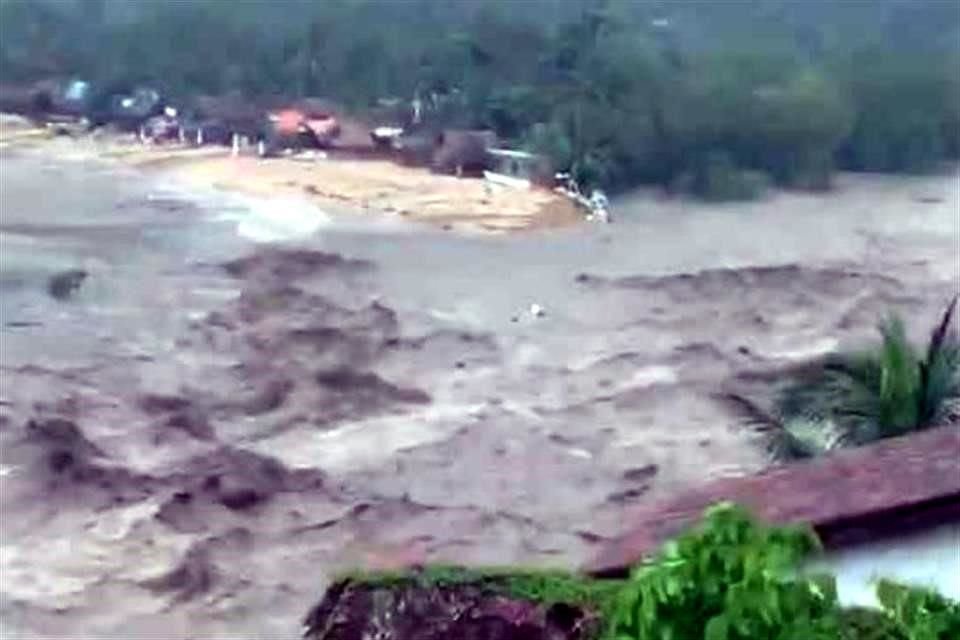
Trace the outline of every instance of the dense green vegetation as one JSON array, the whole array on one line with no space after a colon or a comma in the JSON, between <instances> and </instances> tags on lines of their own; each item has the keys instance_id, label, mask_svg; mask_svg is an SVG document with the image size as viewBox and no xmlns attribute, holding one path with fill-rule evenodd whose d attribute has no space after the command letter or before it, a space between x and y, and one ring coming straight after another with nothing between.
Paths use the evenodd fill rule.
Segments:
<instances>
[{"instance_id":1,"label":"dense green vegetation","mask_svg":"<svg viewBox=\"0 0 960 640\"><path fill-rule=\"evenodd\" d=\"M838 602L834 577L825 574L813 575L799 570L804 559L819 546L815 536L803 528L769 527L759 524L739 507L723 504L708 510L704 524L667 545L655 559L636 568L619 594L608 630L608 640L661 640L667 638L698 640L837 640L943 640L960 636L960 605L929 591L881 580L877 588L882 611L841 608Z\"/></svg>"},{"instance_id":2,"label":"dense green vegetation","mask_svg":"<svg viewBox=\"0 0 960 640\"><path fill-rule=\"evenodd\" d=\"M623 589L612 624L611 637L616 639L691 638L745 640L785 638L830 639L840 637L840 618L832 578L793 575L801 560L816 548L816 539L807 531L800 529L775 529L759 526L740 510L724 506L708 512L706 526L685 535L667 545L655 561L635 569L627 586Z\"/></svg>"},{"instance_id":3,"label":"dense green vegetation","mask_svg":"<svg viewBox=\"0 0 960 640\"><path fill-rule=\"evenodd\" d=\"M748 399L739 396L729 397L745 417L767 433L774 453L780 458L801 458L821 455L837 447L859 445L951 422L960 414L960 342L951 324L959 301L955 297L944 312L922 351L911 344L906 334L902 320L893 314L879 325L881 341L877 347L857 353L832 355L825 360L823 366L788 384L780 391L773 412L767 412Z\"/></svg>"},{"instance_id":4,"label":"dense green vegetation","mask_svg":"<svg viewBox=\"0 0 960 640\"><path fill-rule=\"evenodd\" d=\"M833 577L825 574L811 575L800 570L803 561L820 546L815 536L804 528L763 526L734 504L720 504L708 510L703 524L664 546L659 555L637 566L626 580L595 580L579 575L553 571L476 570L434 566L415 573L358 573L347 576L353 582L378 586L409 585L412 581L426 588L465 584L483 584L492 592L549 605L559 602L587 607L601 615L602 640L922 640L949 640L960 637L960 605L926 589L904 586L882 579L876 587L882 609L844 608L839 605Z\"/></svg>"},{"instance_id":5,"label":"dense green vegetation","mask_svg":"<svg viewBox=\"0 0 960 640\"><path fill-rule=\"evenodd\" d=\"M0 69L4 83L75 74L104 83L150 82L177 96L238 92L245 95L324 96L363 109L391 96L409 100L418 94L443 124L492 128L509 142L548 153L559 167L572 167L581 179L614 188L652 182L723 200L761 194L767 181L802 188L826 188L835 167L875 171L922 171L960 154L960 5L942 0L876 0L869 2L806 2L802 0L523 0L281 0L167 2L159 0L0 0Z\"/></svg>"}]
</instances>

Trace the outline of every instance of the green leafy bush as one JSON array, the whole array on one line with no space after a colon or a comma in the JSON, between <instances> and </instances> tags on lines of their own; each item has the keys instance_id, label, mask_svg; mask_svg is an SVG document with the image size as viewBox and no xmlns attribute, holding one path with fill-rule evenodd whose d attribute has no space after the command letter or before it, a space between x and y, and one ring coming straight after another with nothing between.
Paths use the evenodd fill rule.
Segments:
<instances>
[{"instance_id":1,"label":"green leafy bush","mask_svg":"<svg viewBox=\"0 0 960 640\"><path fill-rule=\"evenodd\" d=\"M850 53L847 85L854 102L858 107L853 129L840 150L839 158L842 166L855 170L920 172L932 169L953 153L952 146L957 134L956 105L956 67L941 54L932 55L928 52L913 52L903 55L880 49L866 49Z\"/></svg>"},{"instance_id":2,"label":"green leafy bush","mask_svg":"<svg viewBox=\"0 0 960 640\"><path fill-rule=\"evenodd\" d=\"M753 200L762 197L768 189L771 181L769 177L761 171L745 170L736 166L728 153L717 151L706 154L702 160L697 162L693 172L683 174L674 182L673 190L682 193L689 193L713 202Z\"/></svg>"},{"instance_id":3,"label":"green leafy bush","mask_svg":"<svg viewBox=\"0 0 960 640\"><path fill-rule=\"evenodd\" d=\"M742 508L726 503L708 509L703 525L667 544L656 558L635 568L627 582L620 589L608 621L605 640L954 640L960 637L960 604L929 590L882 580L876 590L883 609L842 608L838 601L833 576L804 574L801 562L820 546L815 536L805 528L765 526L757 522Z\"/></svg>"},{"instance_id":4,"label":"green leafy bush","mask_svg":"<svg viewBox=\"0 0 960 640\"><path fill-rule=\"evenodd\" d=\"M852 128L852 108L833 82L813 69L804 68L777 83L755 88L751 93L746 115L738 123L744 158L771 175L777 183L785 186L821 191L830 187L830 180L834 167L833 154Z\"/></svg>"},{"instance_id":5,"label":"green leafy bush","mask_svg":"<svg viewBox=\"0 0 960 640\"><path fill-rule=\"evenodd\" d=\"M889 620L897 627L903 631L909 640L954 640L960 637L960 603L951 601L931 590L901 585L888 580L881 580L877 587L877 595Z\"/></svg>"},{"instance_id":6,"label":"green leafy bush","mask_svg":"<svg viewBox=\"0 0 960 640\"><path fill-rule=\"evenodd\" d=\"M610 640L742 640L803 638L807 640L835 640L841 633L834 580L828 576L803 576L796 574L800 561L818 546L816 538L806 530L791 528L770 528L758 525L745 511L725 503L708 510L704 525L668 544L657 558L636 568L621 592L609 630Z\"/></svg>"},{"instance_id":7,"label":"green leafy bush","mask_svg":"<svg viewBox=\"0 0 960 640\"><path fill-rule=\"evenodd\" d=\"M884 611L876 609L863 607L853 607L842 610L841 615L841 640L911 640L903 629Z\"/></svg>"}]
</instances>

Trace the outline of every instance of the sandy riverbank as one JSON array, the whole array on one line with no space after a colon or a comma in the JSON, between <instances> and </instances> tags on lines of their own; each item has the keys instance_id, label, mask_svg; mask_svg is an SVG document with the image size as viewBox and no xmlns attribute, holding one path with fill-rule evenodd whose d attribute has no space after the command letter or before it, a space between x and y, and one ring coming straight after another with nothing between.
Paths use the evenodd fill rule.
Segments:
<instances>
[{"instance_id":1,"label":"sandy riverbank","mask_svg":"<svg viewBox=\"0 0 960 640\"><path fill-rule=\"evenodd\" d=\"M300 197L328 211L356 211L390 215L451 230L491 232L497 233L574 225L583 220L583 216L570 201L547 190L533 189L526 191L492 185L483 180L433 174L426 169L406 167L384 160L361 160L339 157L335 150L328 154L305 154L301 157L259 159L249 150L233 158L229 149L218 147L193 148L176 145L143 146L128 136L105 134L58 136L24 122L7 117L0 121L0 147L30 148L55 155L82 156L118 163L145 171L162 171L189 185L260 197Z\"/></svg>"}]
</instances>

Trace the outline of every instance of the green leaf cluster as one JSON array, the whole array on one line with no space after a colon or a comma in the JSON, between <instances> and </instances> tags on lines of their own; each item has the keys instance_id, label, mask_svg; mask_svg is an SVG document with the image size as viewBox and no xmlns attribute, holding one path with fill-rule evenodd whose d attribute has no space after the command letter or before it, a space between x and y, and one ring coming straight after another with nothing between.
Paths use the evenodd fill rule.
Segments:
<instances>
[{"instance_id":1,"label":"green leaf cluster","mask_svg":"<svg viewBox=\"0 0 960 640\"><path fill-rule=\"evenodd\" d=\"M946 308L923 349L910 342L901 317L892 314L879 324L880 342L874 347L857 352L831 354L825 360L787 382L777 393L772 411L768 411L751 399L735 394L720 395L721 399L764 436L774 457L782 459L818 457L840 447L855 446L928 428L956 424L960 415L960 341L952 324L958 302L956 296Z\"/></svg>"},{"instance_id":2,"label":"green leaf cluster","mask_svg":"<svg viewBox=\"0 0 960 640\"><path fill-rule=\"evenodd\" d=\"M816 536L803 528L763 526L737 505L719 504L708 510L703 525L668 543L657 557L636 567L616 598L603 640L955 640L960 637L960 605L929 589L903 585L885 579L878 582L877 593L882 609L841 608L832 575L802 573L802 561L819 548Z\"/></svg>"},{"instance_id":3,"label":"green leaf cluster","mask_svg":"<svg viewBox=\"0 0 960 640\"><path fill-rule=\"evenodd\" d=\"M609 633L610 640L753 640L760 638L775 640L834 640L839 637L841 625L834 581L830 576L804 576L797 573L799 562L817 547L816 537L800 528L772 528L760 526L741 508L726 503L709 509L704 525L668 544L656 559L636 567L618 599Z\"/></svg>"},{"instance_id":4,"label":"green leaf cluster","mask_svg":"<svg viewBox=\"0 0 960 640\"><path fill-rule=\"evenodd\" d=\"M960 343L952 332L952 320L958 303L955 297L931 333L925 349L921 351L910 342L902 320L896 314L889 317L878 326L882 341L876 348L852 354L840 354L830 357L821 371L812 378L787 386L781 394L778 410L783 417L784 431L796 446L789 447L796 458L819 454L836 445L862 444L950 422L960 399ZM813 430L826 439L817 441L807 437ZM813 429L804 429L809 425L815 425Z\"/></svg>"},{"instance_id":5,"label":"green leaf cluster","mask_svg":"<svg viewBox=\"0 0 960 640\"><path fill-rule=\"evenodd\" d=\"M903 585L887 580L881 580L877 587L877 594L887 619L895 629L902 631L908 640L952 640L960 637L960 603L954 602L931 590Z\"/></svg>"}]
</instances>

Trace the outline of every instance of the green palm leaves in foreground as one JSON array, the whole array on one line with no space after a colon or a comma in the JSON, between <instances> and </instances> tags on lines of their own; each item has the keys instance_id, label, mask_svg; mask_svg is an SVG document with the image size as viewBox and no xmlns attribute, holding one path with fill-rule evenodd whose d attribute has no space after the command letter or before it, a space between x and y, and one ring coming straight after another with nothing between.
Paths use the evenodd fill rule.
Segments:
<instances>
[{"instance_id":1,"label":"green palm leaves in foreground","mask_svg":"<svg viewBox=\"0 0 960 640\"><path fill-rule=\"evenodd\" d=\"M926 352L922 357L918 355L906 336L902 321L894 315L879 326L883 342L878 350L835 360L827 364L825 382L836 389L834 396L839 402L833 412L853 430L852 436L860 441L898 435L930 426L946 417L951 405L960 392L960 379L957 374L960 363L960 344L947 333L958 301L954 298L931 336Z\"/></svg>"},{"instance_id":2,"label":"green palm leaves in foreground","mask_svg":"<svg viewBox=\"0 0 960 640\"><path fill-rule=\"evenodd\" d=\"M778 394L773 413L766 412L743 396L727 395L726 400L768 437L774 456L781 458L815 457L838 447L861 444L955 421L960 393L960 343L950 329L958 300L954 297L934 329L924 352L918 351L909 341L901 319L893 314L880 324L881 343L875 349L853 354L840 354L829 357L818 371L802 380L791 383Z\"/></svg>"}]
</instances>

